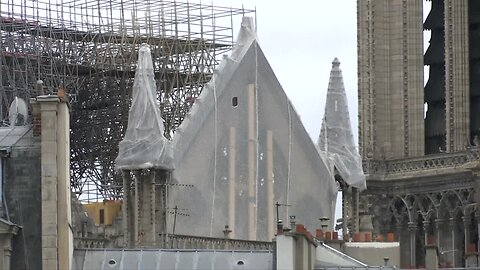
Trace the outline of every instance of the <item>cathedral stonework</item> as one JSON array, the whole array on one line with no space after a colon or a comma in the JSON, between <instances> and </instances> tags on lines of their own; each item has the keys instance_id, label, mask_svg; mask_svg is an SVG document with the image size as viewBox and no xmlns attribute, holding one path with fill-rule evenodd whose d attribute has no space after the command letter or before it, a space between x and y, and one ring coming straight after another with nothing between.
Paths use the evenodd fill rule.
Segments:
<instances>
[{"instance_id":1,"label":"cathedral stonework","mask_svg":"<svg viewBox=\"0 0 480 270\"><path fill-rule=\"evenodd\" d=\"M374 236L394 233L396 241L400 242L402 267L414 267L425 266L425 246L437 245L439 265L447 267L459 267L472 265L468 258L478 251L480 209L477 205L479 192L480 146L480 0L434 0L430 1L412 0L393 1L375 0L357 0L358 85L359 97L359 147L368 188L357 197L346 195L357 210L348 207L352 215L359 215L356 223L362 223L362 216L371 218ZM424 41L429 37L429 46L424 50ZM350 231L359 231L361 226L352 227Z\"/></svg>"}]
</instances>

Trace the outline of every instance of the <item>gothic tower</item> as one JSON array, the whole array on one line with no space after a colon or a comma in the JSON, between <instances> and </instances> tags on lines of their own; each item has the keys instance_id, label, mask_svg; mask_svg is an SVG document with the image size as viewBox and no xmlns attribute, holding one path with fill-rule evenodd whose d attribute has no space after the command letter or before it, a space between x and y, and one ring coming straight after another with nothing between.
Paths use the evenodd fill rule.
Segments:
<instances>
[{"instance_id":1,"label":"gothic tower","mask_svg":"<svg viewBox=\"0 0 480 270\"><path fill-rule=\"evenodd\" d=\"M478 251L478 238L475 190L480 157L479 139L480 129L480 0L357 0L358 83L359 105L359 148L367 181L367 190L362 192L360 202L363 211L373 216L374 233L379 234L394 232L401 245L402 266L424 266L425 247L428 243L439 247L439 262L446 266L465 266L469 251ZM424 32L430 35L429 46L424 54ZM428 15L424 21L424 13Z\"/></svg>"}]
</instances>

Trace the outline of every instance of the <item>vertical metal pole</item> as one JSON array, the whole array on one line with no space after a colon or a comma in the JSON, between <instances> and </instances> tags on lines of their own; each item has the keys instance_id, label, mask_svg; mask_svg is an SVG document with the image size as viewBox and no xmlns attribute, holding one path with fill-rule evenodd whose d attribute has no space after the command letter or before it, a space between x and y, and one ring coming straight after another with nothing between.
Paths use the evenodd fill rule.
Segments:
<instances>
[{"instance_id":1,"label":"vertical metal pole","mask_svg":"<svg viewBox=\"0 0 480 270\"><path fill-rule=\"evenodd\" d=\"M280 205L277 201L275 204L277 217L277 220L276 220L278 224L279 219L280 221L279 216L279 207Z\"/></svg>"},{"instance_id":2,"label":"vertical metal pole","mask_svg":"<svg viewBox=\"0 0 480 270\"><path fill-rule=\"evenodd\" d=\"M176 235L175 234L176 220L178 207L177 204L174 208L174 217L173 228L172 235Z\"/></svg>"}]
</instances>

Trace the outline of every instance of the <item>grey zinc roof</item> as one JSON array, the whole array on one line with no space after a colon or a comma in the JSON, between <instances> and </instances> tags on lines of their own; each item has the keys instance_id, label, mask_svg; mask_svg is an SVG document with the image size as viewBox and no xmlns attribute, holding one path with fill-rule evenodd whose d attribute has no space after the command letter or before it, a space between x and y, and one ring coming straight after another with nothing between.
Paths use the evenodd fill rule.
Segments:
<instances>
[{"instance_id":1,"label":"grey zinc roof","mask_svg":"<svg viewBox=\"0 0 480 270\"><path fill-rule=\"evenodd\" d=\"M92 269L105 270L122 270L149 269L153 270L200 269L220 269L224 270L235 269L259 269L266 270L273 269L273 254L269 251L254 251L200 250L177 250L141 249L134 250L118 249L79 249L74 251L74 257L73 270L88 270Z\"/></svg>"},{"instance_id":2,"label":"grey zinc roof","mask_svg":"<svg viewBox=\"0 0 480 270\"><path fill-rule=\"evenodd\" d=\"M19 140L23 137L31 130L31 126L15 126L11 127L0 127L0 148L4 148L9 147L16 145Z\"/></svg>"}]
</instances>

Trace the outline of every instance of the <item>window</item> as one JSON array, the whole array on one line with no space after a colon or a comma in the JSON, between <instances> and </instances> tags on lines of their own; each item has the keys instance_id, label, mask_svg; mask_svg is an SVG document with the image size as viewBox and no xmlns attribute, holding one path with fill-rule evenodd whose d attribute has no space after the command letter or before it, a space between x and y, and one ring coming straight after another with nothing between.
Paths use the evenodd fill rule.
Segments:
<instances>
[{"instance_id":1,"label":"window","mask_svg":"<svg viewBox=\"0 0 480 270\"><path fill-rule=\"evenodd\" d=\"M235 109L238 105L238 98L237 97L233 97L232 100L232 105Z\"/></svg>"},{"instance_id":2,"label":"window","mask_svg":"<svg viewBox=\"0 0 480 270\"><path fill-rule=\"evenodd\" d=\"M105 220L104 209L100 209L99 212L99 224L101 225L105 224Z\"/></svg>"}]
</instances>

